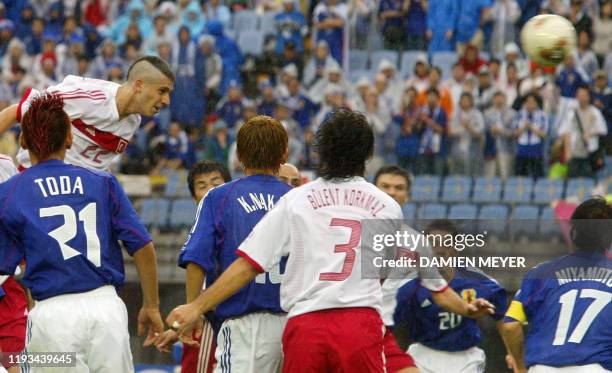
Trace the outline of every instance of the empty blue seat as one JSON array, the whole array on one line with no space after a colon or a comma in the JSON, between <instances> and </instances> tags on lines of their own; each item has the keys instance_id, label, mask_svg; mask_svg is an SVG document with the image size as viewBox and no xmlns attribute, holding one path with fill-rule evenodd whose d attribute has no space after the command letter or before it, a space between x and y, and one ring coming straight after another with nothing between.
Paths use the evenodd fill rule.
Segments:
<instances>
[{"instance_id":1,"label":"empty blue seat","mask_svg":"<svg viewBox=\"0 0 612 373\"><path fill-rule=\"evenodd\" d=\"M547 204L555 200L563 198L563 181L558 179L538 179L534 187L534 193L533 202L541 204Z\"/></svg>"},{"instance_id":2,"label":"empty blue seat","mask_svg":"<svg viewBox=\"0 0 612 373\"><path fill-rule=\"evenodd\" d=\"M533 179L524 177L512 177L507 180L504 185L504 192L503 201L510 203L525 203L531 201L531 196L533 188Z\"/></svg>"},{"instance_id":3,"label":"empty blue seat","mask_svg":"<svg viewBox=\"0 0 612 373\"><path fill-rule=\"evenodd\" d=\"M364 50L351 49L348 54L349 60L349 71L356 70L366 70L368 67L368 52Z\"/></svg>"},{"instance_id":4,"label":"empty blue seat","mask_svg":"<svg viewBox=\"0 0 612 373\"><path fill-rule=\"evenodd\" d=\"M525 205L519 205L514 207L511 217L510 222L512 231L516 234L525 234L532 235L536 233L537 231L539 215L539 209L537 206Z\"/></svg>"},{"instance_id":5,"label":"empty blue seat","mask_svg":"<svg viewBox=\"0 0 612 373\"><path fill-rule=\"evenodd\" d=\"M457 204L455 205L451 205L450 210L448 215L448 219L468 219L472 220L476 219L477 215L477 210L478 210L476 205L468 204Z\"/></svg>"},{"instance_id":6,"label":"empty blue seat","mask_svg":"<svg viewBox=\"0 0 612 373\"><path fill-rule=\"evenodd\" d=\"M379 50L373 52L371 58L371 69L377 71L380 63L383 59L387 60L397 68L398 62L398 52L391 50Z\"/></svg>"},{"instance_id":7,"label":"empty blue seat","mask_svg":"<svg viewBox=\"0 0 612 373\"><path fill-rule=\"evenodd\" d=\"M592 195L592 190L595 185L595 181L590 178L574 178L567 181L566 198L573 197L578 197L579 201L583 201Z\"/></svg>"},{"instance_id":8,"label":"empty blue seat","mask_svg":"<svg viewBox=\"0 0 612 373\"><path fill-rule=\"evenodd\" d=\"M443 204L432 203L422 205L418 212L418 219L442 219L446 218L447 206Z\"/></svg>"},{"instance_id":9,"label":"empty blue seat","mask_svg":"<svg viewBox=\"0 0 612 373\"><path fill-rule=\"evenodd\" d=\"M556 219L556 217L553 209L549 207L544 207L541 212L539 226L540 235L544 236L557 235L561 234L561 231L559 223Z\"/></svg>"},{"instance_id":10,"label":"empty blue seat","mask_svg":"<svg viewBox=\"0 0 612 373\"><path fill-rule=\"evenodd\" d=\"M197 208L195 203L189 199L179 199L174 201L171 206L170 215L169 219L168 224L171 228L180 228L187 227L191 226L194 222Z\"/></svg>"},{"instance_id":11,"label":"empty blue seat","mask_svg":"<svg viewBox=\"0 0 612 373\"><path fill-rule=\"evenodd\" d=\"M497 202L501 199L502 184L500 179L496 177L492 178L480 178L476 179L474 187L473 197L473 201L478 203Z\"/></svg>"},{"instance_id":12,"label":"empty blue seat","mask_svg":"<svg viewBox=\"0 0 612 373\"><path fill-rule=\"evenodd\" d=\"M438 201L439 197L440 185L440 177L431 175L420 175L415 177L411 190L411 199L416 202L427 201Z\"/></svg>"},{"instance_id":13,"label":"empty blue seat","mask_svg":"<svg viewBox=\"0 0 612 373\"><path fill-rule=\"evenodd\" d=\"M452 66L457 62L458 58L456 53L451 51L446 52L438 52L433 54L431 60L432 65L439 67L442 71L443 79L450 78L451 74Z\"/></svg>"},{"instance_id":14,"label":"empty blue seat","mask_svg":"<svg viewBox=\"0 0 612 373\"><path fill-rule=\"evenodd\" d=\"M350 81L355 82L364 77L370 79L371 79L372 75L373 75L372 71L368 70L350 70L349 73L349 77Z\"/></svg>"},{"instance_id":15,"label":"empty blue seat","mask_svg":"<svg viewBox=\"0 0 612 373\"><path fill-rule=\"evenodd\" d=\"M417 206L415 203L406 203L402 208L404 219L409 221L415 219L416 216Z\"/></svg>"},{"instance_id":16,"label":"empty blue seat","mask_svg":"<svg viewBox=\"0 0 612 373\"><path fill-rule=\"evenodd\" d=\"M169 200L165 199L153 199L149 198L143 200L141 208L140 216L144 224L149 227L158 228L162 228L166 226L168 221L169 206L170 204Z\"/></svg>"},{"instance_id":17,"label":"empty blue seat","mask_svg":"<svg viewBox=\"0 0 612 373\"><path fill-rule=\"evenodd\" d=\"M509 210L507 205L493 204L491 205L485 205L481 207L478 216L480 231L499 235L505 234Z\"/></svg>"},{"instance_id":18,"label":"empty blue seat","mask_svg":"<svg viewBox=\"0 0 612 373\"><path fill-rule=\"evenodd\" d=\"M240 49L244 54L257 56L263 53L264 40L264 36L262 32L257 30L250 30L247 32L243 32L239 33L238 41L238 45Z\"/></svg>"},{"instance_id":19,"label":"empty blue seat","mask_svg":"<svg viewBox=\"0 0 612 373\"><path fill-rule=\"evenodd\" d=\"M471 178L463 176L451 176L445 178L442 197L442 201L447 202L464 202L468 201L471 193Z\"/></svg>"},{"instance_id":20,"label":"empty blue seat","mask_svg":"<svg viewBox=\"0 0 612 373\"><path fill-rule=\"evenodd\" d=\"M427 60L427 55L420 51L407 51L402 53L401 57L400 68L400 72L402 79L412 75L417 61L420 58Z\"/></svg>"}]
</instances>

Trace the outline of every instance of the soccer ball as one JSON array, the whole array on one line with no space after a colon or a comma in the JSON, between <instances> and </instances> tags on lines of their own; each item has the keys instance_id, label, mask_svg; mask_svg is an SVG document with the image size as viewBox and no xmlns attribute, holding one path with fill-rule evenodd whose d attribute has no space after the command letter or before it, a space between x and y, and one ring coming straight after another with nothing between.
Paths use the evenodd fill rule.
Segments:
<instances>
[{"instance_id":1,"label":"soccer ball","mask_svg":"<svg viewBox=\"0 0 612 373\"><path fill-rule=\"evenodd\" d=\"M525 24L521 32L521 41L523 49L527 54L531 60L542 66L555 66L563 62L567 55L571 54L576 45L576 32L571 22L562 16L547 14L533 17Z\"/></svg>"}]
</instances>

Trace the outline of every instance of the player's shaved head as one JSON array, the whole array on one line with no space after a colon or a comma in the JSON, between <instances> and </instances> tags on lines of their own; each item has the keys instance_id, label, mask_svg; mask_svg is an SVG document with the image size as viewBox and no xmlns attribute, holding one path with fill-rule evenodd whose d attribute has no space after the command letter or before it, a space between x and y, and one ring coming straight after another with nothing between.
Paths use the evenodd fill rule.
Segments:
<instances>
[{"instance_id":1,"label":"player's shaved head","mask_svg":"<svg viewBox=\"0 0 612 373\"><path fill-rule=\"evenodd\" d=\"M173 82L175 81L175 75L174 73L166 61L156 56L144 56L133 62L128 71L127 78L128 82L133 82L137 80L149 81L156 78L161 74Z\"/></svg>"}]
</instances>

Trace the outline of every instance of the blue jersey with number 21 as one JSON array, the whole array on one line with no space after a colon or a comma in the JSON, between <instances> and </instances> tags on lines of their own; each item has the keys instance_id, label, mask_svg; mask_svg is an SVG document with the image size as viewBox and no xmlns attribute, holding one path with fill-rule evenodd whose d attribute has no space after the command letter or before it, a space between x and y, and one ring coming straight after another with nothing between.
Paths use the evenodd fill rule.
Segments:
<instances>
[{"instance_id":1,"label":"blue jersey with number 21","mask_svg":"<svg viewBox=\"0 0 612 373\"><path fill-rule=\"evenodd\" d=\"M186 267L189 262L197 264L205 271L208 286L239 257L236 252L242 242L262 218L291 187L269 175L251 175L222 185L211 190L199 205L195 223L179 257L179 266ZM283 260L269 272L258 275L254 281L217 306L215 314L223 319L240 316L257 311L284 312L280 306L280 276L284 269L285 260Z\"/></svg>"},{"instance_id":2,"label":"blue jersey with number 21","mask_svg":"<svg viewBox=\"0 0 612 373\"><path fill-rule=\"evenodd\" d=\"M612 261L599 253L579 252L541 264L528 272L506 316L506 321L529 322L529 328L525 342L525 360L528 367L537 364L558 367L577 365L599 364L612 371Z\"/></svg>"},{"instance_id":3,"label":"blue jersey with number 21","mask_svg":"<svg viewBox=\"0 0 612 373\"><path fill-rule=\"evenodd\" d=\"M34 299L39 300L63 294L85 292L105 285L122 286L124 279L123 255L118 241L122 241L127 251L131 255L151 241L151 237L141 222L116 178L109 173L89 170L52 159L36 165L0 184L0 274L13 274L17 265L25 258L26 264L24 283L31 291Z\"/></svg>"}]
</instances>

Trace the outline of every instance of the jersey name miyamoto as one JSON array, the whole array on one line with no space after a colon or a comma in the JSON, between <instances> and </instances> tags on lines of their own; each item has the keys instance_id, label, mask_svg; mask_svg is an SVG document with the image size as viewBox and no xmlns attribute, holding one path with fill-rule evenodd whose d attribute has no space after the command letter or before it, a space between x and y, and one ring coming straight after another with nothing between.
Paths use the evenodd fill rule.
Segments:
<instances>
[{"instance_id":1,"label":"jersey name miyamoto","mask_svg":"<svg viewBox=\"0 0 612 373\"><path fill-rule=\"evenodd\" d=\"M70 118L72 125L73 143L71 148L67 150L65 159L66 163L72 164L92 169L107 170L115 158L120 154L124 152L130 140L140 125L140 115L132 114L123 118L119 117L116 100L117 91L121 85L117 83L70 75L57 85L47 88L45 92L55 94L61 97L64 102L64 110ZM22 98L18 108L17 118L19 122L28 109L31 101L42 93L32 89L28 89ZM29 167L30 163L27 151L20 149L17 160L24 167Z\"/></svg>"},{"instance_id":2,"label":"jersey name miyamoto","mask_svg":"<svg viewBox=\"0 0 612 373\"><path fill-rule=\"evenodd\" d=\"M23 258L27 262L24 283L32 292L34 299L40 300L62 294L84 292L106 285L122 286L124 279L123 257L118 241L122 241L127 251L130 255L151 241L149 234L141 222L116 178L109 173L92 171L53 160L38 164L0 184L0 273L12 274Z\"/></svg>"},{"instance_id":3,"label":"jersey name miyamoto","mask_svg":"<svg viewBox=\"0 0 612 373\"><path fill-rule=\"evenodd\" d=\"M396 327L402 325L404 321L407 322L408 331L411 339L433 349L448 352L464 351L479 344L481 339L480 330L475 319L464 317L447 311L433 302L431 291L422 286L418 279L413 279L401 287L397 295L397 305L394 316L394 323ZM448 285L465 300L469 302L478 298L483 298L491 302L495 307L495 314L491 316L496 320L502 320L507 308L507 298L506 291L494 280L479 271L461 268L456 270L455 277Z\"/></svg>"},{"instance_id":4,"label":"jersey name miyamoto","mask_svg":"<svg viewBox=\"0 0 612 373\"><path fill-rule=\"evenodd\" d=\"M511 320L526 321L530 324L525 343L525 358L527 366L538 364L557 367L576 365L601 364L605 369L612 370L612 261L600 253L579 252L541 264L528 272L507 315Z\"/></svg>"},{"instance_id":5,"label":"jersey name miyamoto","mask_svg":"<svg viewBox=\"0 0 612 373\"><path fill-rule=\"evenodd\" d=\"M178 264L185 268L190 261L203 268L206 274L207 287L238 258L236 251L242 242L267 212L272 209L282 196L290 190L290 186L269 175L254 175L241 178L212 189L200 203L195 222L190 235L181 252ZM280 306L279 296L281 276L284 270L285 259L275 263L268 273L262 273L251 283L217 306L216 315L223 319L240 316L258 311L283 312Z\"/></svg>"}]
</instances>

